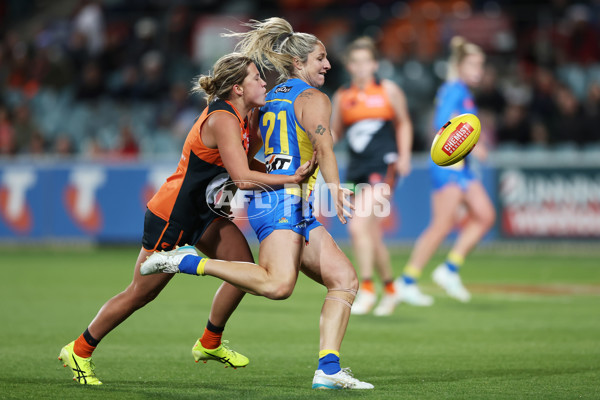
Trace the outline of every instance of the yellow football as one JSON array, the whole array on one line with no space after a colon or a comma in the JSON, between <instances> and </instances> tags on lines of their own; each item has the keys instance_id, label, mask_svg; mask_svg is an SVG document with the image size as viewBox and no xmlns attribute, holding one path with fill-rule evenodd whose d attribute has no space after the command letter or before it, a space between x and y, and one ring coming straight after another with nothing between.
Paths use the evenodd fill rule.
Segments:
<instances>
[{"instance_id":1,"label":"yellow football","mask_svg":"<svg viewBox=\"0 0 600 400\"><path fill-rule=\"evenodd\" d=\"M453 118L444 125L437 133L434 138L431 148L431 158L437 165L444 166L448 166L457 163L469 154L478 141L481 129L481 124L477 116L473 114L466 113Z\"/></svg>"}]
</instances>

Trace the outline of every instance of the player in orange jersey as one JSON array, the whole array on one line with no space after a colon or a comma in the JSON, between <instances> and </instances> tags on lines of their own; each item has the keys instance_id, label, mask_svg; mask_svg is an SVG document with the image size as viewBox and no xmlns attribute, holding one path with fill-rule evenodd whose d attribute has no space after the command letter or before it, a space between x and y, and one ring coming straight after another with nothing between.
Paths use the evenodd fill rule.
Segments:
<instances>
[{"instance_id":1,"label":"player in orange jersey","mask_svg":"<svg viewBox=\"0 0 600 400\"><path fill-rule=\"evenodd\" d=\"M125 290L105 303L83 334L60 351L59 359L73 370L74 379L81 384L101 384L94 371L91 355L101 339L137 310L153 300L174 276L169 274L142 276L139 270L143 261L156 251L175 249L178 245L193 244L204 254L219 259L253 262L253 258L245 237L232 221L213 211L214 206L206 198L220 182L225 188L233 179L241 189L262 188L266 186L276 187L291 183L299 184L314 173L314 158L304 163L292 175L267 175L263 164L253 158L263 144L258 132L258 113L256 108L265 105L266 85L252 59L235 52L219 59L214 66L213 74L199 77L195 90L208 94L208 105L194 124L187 137L178 167L149 202L145 218L141 251L135 264L133 280ZM234 367L243 367L249 363L246 357L223 346L221 338L225 324L244 296L244 292L227 283L223 283L214 297L207 326L202 336L191 349L196 361L215 360Z\"/></svg>"},{"instance_id":2,"label":"player in orange jersey","mask_svg":"<svg viewBox=\"0 0 600 400\"><path fill-rule=\"evenodd\" d=\"M250 222L260 242L260 267L249 263L229 262L198 256L193 249L152 254L140 267L141 274L170 273L182 273L213 276L229 282L254 294L274 299L285 299L293 293L300 271L327 288L319 323L320 337L317 369L313 376L312 389L373 389L373 385L356 379L348 368L341 368L340 351L358 284L356 273L351 263L324 227L316 220L313 210L315 174L304 181L302 187L285 187L275 191L255 194L248 206L248 215L254 215ZM338 219L344 224L354 208L347 198L350 191L340 186L337 164L330 127L331 103L328 97L318 89L324 85L326 73L331 69L325 46L315 35L295 31L285 19L274 17L261 21L251 21L245 25L252 29L246 32L229 34L241 38L237 48L257 61L263 69L274 69L279 75L281 82L269 91L265 106L261 107L261 119L260 130L265 142L264 151L269 173L275 175L289 175L315 152L321 173L331 195Z\"/></svg>"},{"instance_id":3,"label":"player in orange jersey","mask_svg":"<svg viewBox=\"0 0 600 400\"><path fill-rule=\"evenodd\" d=\"M376 75L378 67L377 52L374 42L369 37L360 37L350 44L346 52L346 66L351 78L350 84L338 89L333 100L332 130L337 134L347 136L350 154L346 180L355 185L355 215L349 224L356 260L359 267L362 283L351 311L355 314L366 314L375 306L376 296L372 278L375 265L384 284L384 294L374 311L374 315L388 315L392 313L397 302L389 254L384 242L382 224L385 215L379 215L375 210L381 206L381 199L391 197L396 180L409 174L411 169L412 127L404 93L396 84L389 80L380 80Z\"/></svg>"}]
</instances>

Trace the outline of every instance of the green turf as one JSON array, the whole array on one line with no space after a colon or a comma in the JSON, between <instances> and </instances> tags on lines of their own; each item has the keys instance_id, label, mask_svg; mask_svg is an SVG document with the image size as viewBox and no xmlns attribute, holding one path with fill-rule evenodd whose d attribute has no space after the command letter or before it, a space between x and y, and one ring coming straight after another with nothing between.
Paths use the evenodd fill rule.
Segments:
<instances>
[{"instance_id":1,"label":"green turf","mask_svg":"<svg viewBox=\"0 0 600 400\"><path fill-rule=\"evenodd\" d=\"M139 311L104 339L94 356L98 374L105 384L101 387L83 387L75 384L57 359L60 347L79 335L105 301L128 285L138 249L124 248L36 250L3 248L0 275L0 398L111 399L291 399L314 398L435 399L600 399L600 262L597 254L519 253L481 249L475 252L462 272L465 283L475 289L472 303L460 304L449 299L432 285L428 275L439 256L433 261L422 281L423 290L434 295L437 303L429 309L400 305L392 317L353 316L342 348L342 365L351 367L357 377L375 384L375 391L330 392L310 390L318 349L318 318L325 290L302 276L290 300L276 302L248 295L228 325L225 335L233 347L252 359L248 368L233 370L216 363L195 364L189 351L203 328L218 280L208 277L177 276L155 302ZM402 250L393 251L394 267L398 273L408 254ZM557 290L551 294L537 292L541 287Z\"/></svg>"}]
</instances>

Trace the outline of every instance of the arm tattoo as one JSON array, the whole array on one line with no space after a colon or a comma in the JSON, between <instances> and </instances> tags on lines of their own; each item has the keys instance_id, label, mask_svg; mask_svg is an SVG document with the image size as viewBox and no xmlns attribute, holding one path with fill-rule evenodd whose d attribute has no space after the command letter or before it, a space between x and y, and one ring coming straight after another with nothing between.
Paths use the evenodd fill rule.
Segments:
<instances>
[{"instance_id":1,"label":"arm tattoo","mask_svg":"<svg viewBox=\"0 0 600 400\"><path fill-rule=\"evenodd\" d=\"M313 148L316 144L316 139L312 133L308 130L306 130L306 133L310 141L313 146Z\"/></svg>"},{"instance_id":2,"label":"arm tattoo","mask_svg":"<svg viewBox=\"0 0 600 400\"><path fill-rule=\"evenodd\" d=\"M320 135L321 135L321 137L326 130L326 128L319 124L317 128L316 129L315 133Z\"/></svg>"},{"instance_id":3,"label":"arm tattoo","mask_svg":"<svg viewBox=\"0 0 600 400\"><path fill-rule=\"evenodd\" d=\"M297 97L302 98L310 98L314 95L313 94L312 92L307 90L308 91L304 91Z\"/></svg>"},{"instance_id":4,"label":"arm tattoo","mask_svg":"<svg viewBox=\"0 0 600 400\"><path fill-rule=\"evenodd\" d=\"M309 131L311 130L306 130L307 135L313 147L316 145L317 139L316 135L318 135L323 136L324 134L328 129L322 125L320 123L315 130L314 134ZM331 135L331 131L329 131L330 136Z\"/></svg>"}]
</instances>

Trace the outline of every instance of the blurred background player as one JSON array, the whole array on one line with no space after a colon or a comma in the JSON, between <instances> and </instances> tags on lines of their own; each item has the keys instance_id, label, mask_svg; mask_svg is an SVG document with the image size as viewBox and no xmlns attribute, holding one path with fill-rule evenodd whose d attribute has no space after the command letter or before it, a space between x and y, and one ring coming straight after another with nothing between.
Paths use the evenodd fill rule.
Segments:
<instances>
[{"instance_id":1,"label":"blurred background player","mask_svg":"<svg viewBox=\"0 0 600 400\"><path fill-rule=\"evenodd\" d=\"M492 203L481 182L470 164L473 160L468 157L458 163L447 167L440 167L429 159L430 171L433 185L431 219L429 225L417 240L401 277L397 279L397 288L407 303L415 305L429 305L433 303L432 297L420 293L417 284L423 269L440 245L456 225L457 221L461 218L460 232L445 261L434 270L432 277L435 283L444 289L448 295L462 302L468 302L471 296L462 283L459 273L466 257L493 225L495 218L495 211ZM434 133L453 117L465 113L478 114L469 87L475 87L481 82L485 57L480 47L457 36L450 41L450 56L448 66L447 81L439 88L436 99L434 119ZM487 155L484 141L482 137L470 156L484 159Z\"/></svg>"},{"instance_id":2,"label":"blurred background player","mask_svg":"<svg viewBox=\"0 0 600 400\"><path fill-rule=\"evenodd\" d=\"M351 83L337 90L333 99L332 131L340 136L345 135L349 146L349 163L345 180L355 185L355 214L349 224L355 258L358 265L362 282L352 309L352 314L366 314L374 307L377 297L372 278L375 265L384 286L384 293L373 314L381 316L391 314L397 302L389 253L384 241L383 222L385 217L376 215L375 210L381 198L391 196L397 179L409 175L411 167L411 152L413 137L412 126L404 92L393 81L377 78L378 58L376 46L370 37L361 37L352 42L346 50L345 61L346 68L350 75Z\"/></svg>"},{"instance_id":3,"label":"blurred background player","mask_svg":"<svg viewBox=\"0 0 600 400\"><path fill-rule=\"evenodd\" d=\"M274 186L300 182L314 170L307 162L290 175L268 175L264 173L264 165L253 158L263 144L257 133L258 112L253 109L265 104L266 84L261 78L256 66L250 59L238 53L222 56L215 64L212 75L201 76L194 90L208 94L208 105L194 124L185 142L178 167L149 202L144 222L143 245L135 265L133 280L125 290L105 303L83 334L77 339L61 349L59 359L73 370L74 379L81 384L98 385L102 382L96 377L91 356L101 339L137 310L153 300L174 276L167 274L140 276L140 265L154 252L173 249L180 245L192 243L205 254L217 258L253 262L253 257L245 237L233 222L212 211L205 195L208 186L216 177L225 173L237 180ZM243 367L249 362L246 357L223 346L220 340L225 324L244 296L244 292L227 283L223 283L215 295L206 329L203 335L193 346L192 353L196 361L215 360L234 367ZM249 183L243 188L251 189Z\"/></svg>"},{"instance_id":4,"label":"blurred background player","mask_svg":"<svg viewBox=\"0 0 600 400\"><path fill-rule=\"evenodd\" d=\"M325 286L327 290L320 316L320 338L318 366L313 378L312 389L372 389L373 385L354 378L349 369L340 367L340 350L358 285L358 280L352 264L327 231L312 214L313 191L317 171L304 181L302 187L288 187L255 195L248 206L248 215L255 215L250 222L260 241L259 266L254 264L213 260L179 251L156 253L141 266L143 273L180 272L196 275L211 275L227 281L251 293L277 300L288 298L294 290L300 270L313 280ZM283 18L270 18L263 21L252 21L246 25L252 29L248 32L227 34L241 39L238 48L266 69L275 69L282 82L269 91L265 106L261 108L260 126L270 176L288 176L295 168L311 158L315 151L319 167L331 193L339 220L343 223L352 215L346 208L353 208L346 198L350 191L341 187L330 127L331 105L329 98L317 88L324 85L326 72L331 68L324 44L312 34L294 32L291 25Z\"/></svg>"}]
</instances>

